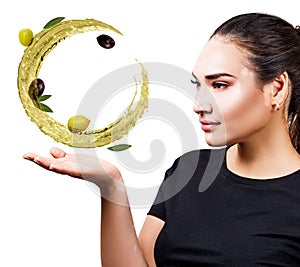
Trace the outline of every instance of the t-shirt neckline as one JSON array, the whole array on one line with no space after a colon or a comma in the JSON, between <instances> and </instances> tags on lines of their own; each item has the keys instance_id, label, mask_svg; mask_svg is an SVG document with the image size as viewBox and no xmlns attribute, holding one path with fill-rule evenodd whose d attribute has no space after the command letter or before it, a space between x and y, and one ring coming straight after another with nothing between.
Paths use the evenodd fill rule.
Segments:
<instances>
[{"instance_id":1,"label":"t-shirt neckline","mask_svg":"<svg viewBox=\"0 0 300 267\"><path fill-rule=\"evenodd\" d=\"M226 159L227 151L230 146L229 146L225 148L225 151L223 163L221 169L221 173L227 178L235 182L250 185L264 185L268 186L268 185L286 182L289 180L300 176L300 169L297 170L289 174L282 176L271 178L264 178L260 179L256 178L252 178L239 175L235 173L228 169L227 164L227 157Z\"/></svg>"}]
</instances>

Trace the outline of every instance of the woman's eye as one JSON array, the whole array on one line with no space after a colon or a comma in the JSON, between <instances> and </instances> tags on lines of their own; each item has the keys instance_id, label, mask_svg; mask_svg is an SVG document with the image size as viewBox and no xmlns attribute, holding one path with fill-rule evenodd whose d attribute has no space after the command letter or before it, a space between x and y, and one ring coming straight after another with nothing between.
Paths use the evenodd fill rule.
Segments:
<instances>
[{"instance_id":1,"label":"woman's eye","mask_svg":"<svg viewBox=\"0 0 300 267\"><path fill-rule=\"evenodd\" d=\"M216 89L223 89L227 87L229 85L227 83L219 82L214 82L212 85L213 88Z\"/></svg>"},{"instance_id":2,"label":"woman's eye","mask_svg":"<svg viewBox=\"0 0 300 267\"><path fill-rule=\"evenodd\" d=\"M201 85L201 83L196 80L191 80L192 85L193 84L196 84L197 87L200 87Z\"/></svg>"}]
</instances>

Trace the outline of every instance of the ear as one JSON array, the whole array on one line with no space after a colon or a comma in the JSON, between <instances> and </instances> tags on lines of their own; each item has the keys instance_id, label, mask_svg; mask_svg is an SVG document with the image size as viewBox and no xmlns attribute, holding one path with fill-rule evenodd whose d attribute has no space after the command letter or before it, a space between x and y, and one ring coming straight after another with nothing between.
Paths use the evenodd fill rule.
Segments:
<instances>
[{"instance_id":1,"label":"ear","mask_svg":"<svg viewBox=\"0 0 300 267\"><path fill-rule=\"evenodd\" d=\"M277 77L271 82L266 85L265 85L268 99L268 103L270 104L270 108L273 110L280 109L284 106L285 106L285 102L288 96L289 92L289 80L288 73L285 71Z\"/></svg>"}]
</instances>

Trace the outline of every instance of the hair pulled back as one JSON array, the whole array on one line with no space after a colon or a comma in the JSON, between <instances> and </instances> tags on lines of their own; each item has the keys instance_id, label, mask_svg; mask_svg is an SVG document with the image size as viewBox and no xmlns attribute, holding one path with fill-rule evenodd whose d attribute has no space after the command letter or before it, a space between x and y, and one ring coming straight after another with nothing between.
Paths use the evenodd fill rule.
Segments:
<instances>
[{"instance_id":1,"label":"hair pulled back","mask_svg":"<svg viewBox=\"0 0 300 267\"><path fill-rule=\"evenodd\" d=\"M211 38L216 35L227 38L245 51L249 62L256 75L257 81L263 85L273 80L286 71L288 73L291 84L291 95L288 112L289 129L291 140L298 153L300 153L300 26L294 27L286 21L276 16L262 13L249 13L236 16L225 22L216 29Z\"/></svg>"}]
</instances>

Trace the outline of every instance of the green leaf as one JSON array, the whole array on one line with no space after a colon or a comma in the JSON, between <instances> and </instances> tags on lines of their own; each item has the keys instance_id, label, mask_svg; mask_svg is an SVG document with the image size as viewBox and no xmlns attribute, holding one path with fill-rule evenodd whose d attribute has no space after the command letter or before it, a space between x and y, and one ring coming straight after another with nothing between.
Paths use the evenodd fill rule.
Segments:
<instances>
[{"instance_id":1,"label":"green leaf","mask_svg":"<svg viewBox=\"0 0 300 267\"><path fill-rule=\"evenodd\" d=\"M40 103L41 107L42 110L46 112L53 112L51 108L46 105L42 103Z\"/></svg>"},{"instance_id":2,"label":"green leaf","mask_svg":"<svg viewBox=\"0 0 300 267\"><path fill-rule=\"evenodd\" d=\"M41 102L46 100L50 98L52 96L50 95L43 95L39 97L39 101Z\"/></svg>"},{"instance_id":3,"label":"green leaf","mask_svg":"<svg viewBox=\"0 0 300 267\"><path fill-rule=\"evenodd\" d=\"M131 147L131 145L125 144L118 144L120 145L111 146L113 147L108 147L109 150L114 151L122 151L127 149Z\"/></svg>"},{"instance_id":4,"label":"green leaf","mask_svg":"<svg viewBox=\"0 0 300 267\"><path fill-rule=\"evenodd\" d=\"M43 28L45 29L50 28L55 25L59 23L66 18L64 17L57 17L53 19L48 22Z\"/></svg>"}]
</instances>

